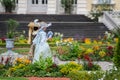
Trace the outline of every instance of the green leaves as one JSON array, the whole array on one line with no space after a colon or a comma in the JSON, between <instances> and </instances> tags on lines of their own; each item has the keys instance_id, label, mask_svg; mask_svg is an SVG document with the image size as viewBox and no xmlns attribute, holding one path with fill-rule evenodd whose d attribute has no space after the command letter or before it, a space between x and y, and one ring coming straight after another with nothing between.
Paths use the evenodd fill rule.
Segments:
<instances>
[{"instance_id":1,"label":"green leaves","mask_svg":"<svg viewBox=\"0 0 120 80\"><path fill-rule=\"evenodd\" d=\"M0 0L1 4L4 6L5 10L5 12L10 12L11 13L13 9L15 9L16 4L15 1L16 0Z\"/></svg>"},{"instance_id":2,"label":"green leaves","mask_svg":"<svg viewBox=\"0 0 120 80\"><path fill-rule=\"evenodd\" d=\"M19 24L16 20L10 19L7 21L8 28L7 33L7 37L10 38L14 38L15 32L16 29Z\"/></svg>"},{"instance_id":3,"label":"green leaves","mask_svg":"<svg viewBox=\"0 0 120 80\"><path fill-rule=\"evenodd\" d=\"M53 62L52 63L52 58L51 57L47 57L45 60L41 55L38 62L37 60L35 63L34 63L38 69L42 70L46 70L48 67L52 66Z\"/></svg>"},{"instance_id":4,"label":"green leaves","mask_svg":"<svg viewBox=\"0 0 120 80\"><path fill-rule=\"evenodd\" d=\"M65 13L69 13L70 14L72 9L73 3L74 0L61 0L62 7L64 7L65 11Z\"/></svg>"}]
</instances>

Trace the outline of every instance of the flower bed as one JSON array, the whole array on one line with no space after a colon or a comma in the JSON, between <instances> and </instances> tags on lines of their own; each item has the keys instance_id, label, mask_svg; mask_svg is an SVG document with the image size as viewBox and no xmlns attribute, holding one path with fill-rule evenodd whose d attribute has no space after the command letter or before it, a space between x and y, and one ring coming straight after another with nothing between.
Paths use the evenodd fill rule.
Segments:
<instances>
[{"instance_id":1,"label":"flower bed","mask_svg":"<svg viewBox=\"0 0 120 80\"><path fill-rule=\"evenodd\" d=\"M32 80L71 80L68 78L49 78L51 77L47 78L48 77L44 78L35 77L31 77L27 79Z\"/></svg>"},{"instance_id":2,"label":"flower bed","mask_svg":"<svg viewBox=\"0 0 120 80\"><path fill-rule=\"evenodd\" d=\"M40 60L34 63L35 64L31 63L30 58L26 58L16 59L16 63L15 61L12 65L9 61L7 57L6 60L6 65L0 64L0 76L7 77L11 76L12 77L27 77L27 78L32 80L41 79L52 79L52 80L57 79L59 79L54 77L69 77L63 79L67 79L69 78L72 80L94 80L102 80L100 79L105 78L105 80L109 80L108 77L103 76L105 75L111 77L112 73L117 73L115 74L119 75L119 72L115 71L117 70L112 69L112 72L110 72L102 71L99 65L95 64L94 65L94 61L112 61L113 55L115 51L115 46L117 42L117 38L116 40L110 39L106 39L92 40L88 38L86 38L82 40L76 40L72 38L62 39L59 37L54 37L48 41L51 47L52 52L53 54L54 62L49 58L48 58L45 60L41 58L40 59ZM61 65L57 64L57 61L55 60L56 56L60 58L59 59L66 61L66 60L71 61ZM115 78L116 77L111 78L114 80ZM118 79L118 80L120 79L118 76ZM1 62L3 59L2 57ZM44 77L45 78L42 78L40 77ZM31 77L32 76L34 77Z\"/></svg>"}]
</instances>

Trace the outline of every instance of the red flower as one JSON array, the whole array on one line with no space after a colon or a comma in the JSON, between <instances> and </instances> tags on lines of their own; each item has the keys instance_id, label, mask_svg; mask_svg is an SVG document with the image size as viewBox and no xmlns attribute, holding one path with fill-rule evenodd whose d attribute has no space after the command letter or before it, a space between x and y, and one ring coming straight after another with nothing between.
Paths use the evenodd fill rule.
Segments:
<instances>
[{"instance_id":1,"label":"red flower","mask_svg":"<svg viewBox=\"0 0 120 80\"><path fill-rule=\"evenodd\" d=\"M1 38L2 42L5 42L5 39L7 38L3 37Z\"/></svg>"},{"instance_id":2,"label":"red flower","mask_svg":"<svg viewBox=\"0 0 120 80\"><path fill-rule=\"evenodd\" d=\"M5 62L7 64L8 63L10 58L8 56Z\"/></svg>"},{"instance_id":3,"label":"red flower","mask_svg":"<svg viewBox=\"0 0 120 80\"><path fill-rule=\"evenodd\" d=\"M107 48L108 50L112 50L114 48L112 46L108 46Z\"/></svg>"},{"instance_id":4,"label":"red flower","mask_svg":"<svg viewBox=\"0 0 120 80\"><path fill-rule=\"evenodd\" d=\"M3 62L4 58L2 56L1 62Z\"/></svg>"},{"instance_id":5,"label":"red flower","mask_svg":"<svg viewBox=\"0 0 120 80\"><path fill-rule=\"evenodd\" d=\"M88 61L91 61L91 59L88 55L84 55L84 59Z\"/></svg>"},{"instance_id":6,"label":"red flower","mask_svg":"<svg viewBox=\"0 0 120 80\"><path fill-rule=\"evenodd\" d=\"M91 67L93 66L92 62L88 62L88 66Z\"/></svg>"}]
</instances>

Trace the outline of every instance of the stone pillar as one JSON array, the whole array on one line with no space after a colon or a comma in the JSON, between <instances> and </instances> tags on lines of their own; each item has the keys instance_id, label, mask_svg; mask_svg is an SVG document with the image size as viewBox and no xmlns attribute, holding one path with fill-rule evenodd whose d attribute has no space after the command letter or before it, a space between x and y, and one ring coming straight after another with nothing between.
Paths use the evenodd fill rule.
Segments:
<instances>
[{"instance_id":1,"label":"stone pillar","mask_svg":"<svg viewBox=\"0 0 120 80\"><path fill-rule=\"evenodd\" d=\"M87 0L77 0L77 14L87 14L88 13L87 8Z\"/></svg>"},{"instance_id":2,"label":"stone pillar","mask_svg":"<svg viewBox=\"0 0 120 80\"><path fill-rule=\"evenodd\" d=\"M47 8L48 6L47 10L47 14L56 14L57 4L57 0L48 0L48 4Z\"/></svg>"},{"instance_id":3,"label":"stone pillar","mask_svg":"<svg viewBox=\"0 0 120 80\"><path fill-rule=\"evenodd\" d=\"M27 0L18 0L18 7L17 14L26 14L27 12L27 7L28 3L27 5Z\"/></svg>"}]
</instances>

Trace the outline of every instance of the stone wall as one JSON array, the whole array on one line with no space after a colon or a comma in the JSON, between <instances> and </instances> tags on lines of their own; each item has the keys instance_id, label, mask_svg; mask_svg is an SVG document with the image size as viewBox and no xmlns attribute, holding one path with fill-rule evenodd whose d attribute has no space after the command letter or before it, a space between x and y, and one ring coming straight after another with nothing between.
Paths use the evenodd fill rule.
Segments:
<instances>
[{"instance_id":1,"label":"stone wall","mask_svg":"<svg viewBox=\"0 0 120 80\"><path fill-rule=\"evenodd\" d=\"M114 0L115 4L115 10L120 11L120 0Z\"/></svg>"}]
</instances>

